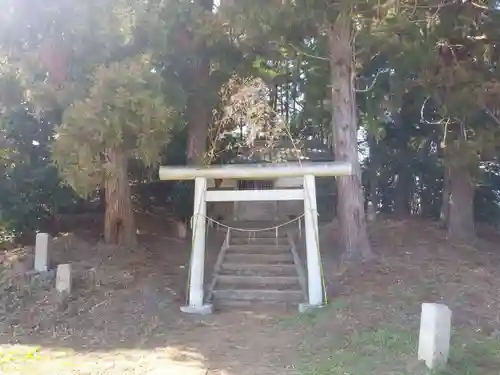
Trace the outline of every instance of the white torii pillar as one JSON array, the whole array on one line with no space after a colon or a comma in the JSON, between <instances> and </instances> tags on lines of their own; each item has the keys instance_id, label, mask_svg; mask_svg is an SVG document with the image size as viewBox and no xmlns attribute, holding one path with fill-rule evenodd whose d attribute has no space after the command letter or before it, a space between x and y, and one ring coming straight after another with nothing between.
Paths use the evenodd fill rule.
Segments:
<instances>
[{"instance_id":1,"label":"white torii pillar","mask_svg":"<svg viewBox=\"0 0 500 375\"><path fill-rule=\"evenodd\" d=\"M304 216L306 239L307 265L308 275L308 298L309 296L308 306L302 305L300 310L304 310L308 307L320 306L324 304L323 297L324 292L323 290L321 270L321 260L319 252L319 242L318 219L316 192L315 179L314 175L304 175Z\"/></svg>"},{"instance_id":2,"label":"white torii pillar","mask_svg":"<svg viewBox=\"0 0 500 375\"><path fill-rule=\"evenodd\" d=\"M336 176L352 174L352 166L348 163L337 162L319 163L308 162L306 163L268 164L262 165L254 164L195 167L160 167L159 175L161 180L195 180L195 189L193 223L192 250L190 269L189 292L189 298L188 305L181 308L182 312L201 314L208 314L212 312L212 306L204 303L204 270L206 231L206 201L257 201L304 200L306 243L308 282L308 303L300 306L301 312L311 307L319 307L324 304L320 257L315 178L317 176ZM207 191L207 179L272 179L281 177L304 177L304 189L283 189L256 191Z\"/></svg>"},{"instance_id":3,"label":"white torii pillar","mask_svg":"<svg viewBox=\"0 0 500 375\"><path fill-rule=\"evenodd\" d=\"M204 277L205 255L206 221L206 202L205 195L207 187L207 178L197 177L195 179L194 207L192 231L192 252L190 270L189 306L187 308L202 312L206 310L207 314L211 312L211 306L205 306L203 302L204 294Z\"/></svg>"}]
</instances>

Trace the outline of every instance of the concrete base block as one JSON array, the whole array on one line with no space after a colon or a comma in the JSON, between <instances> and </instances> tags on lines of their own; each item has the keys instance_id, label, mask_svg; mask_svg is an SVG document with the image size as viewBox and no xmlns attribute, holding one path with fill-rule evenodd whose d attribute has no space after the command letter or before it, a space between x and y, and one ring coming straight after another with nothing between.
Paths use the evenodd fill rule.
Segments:
<instances>
[{"instance_id":1,"label":"concrete base block","mask_svg":"<svg viewBox=\"0 0 500 375\"><path fill-rule=\"evenodd\" d=\"M201 307L187 306L183 306L180 308L181 312L189 314L204 315L209 315L213 313L213 305L211 304L206 304Z\"/></svg>"},{"instance_id":2,"label":"concrete base block","mask_svg":"<svg viewBox=\"0 0 500 375\"><path fill-rule=\"evenodd\" d=\"M306 303L302 303L304 304L299 304L299 313L307 313L312 312L318 309L324 308L326 306L324 305L310 305Z\"/></svg>"}]
</instances>

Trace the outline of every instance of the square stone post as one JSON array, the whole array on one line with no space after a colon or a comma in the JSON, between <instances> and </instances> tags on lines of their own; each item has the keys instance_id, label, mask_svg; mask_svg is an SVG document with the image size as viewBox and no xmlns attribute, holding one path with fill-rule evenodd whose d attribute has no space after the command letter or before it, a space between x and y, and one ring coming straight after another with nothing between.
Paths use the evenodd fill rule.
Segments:
<instances>
[{"instance_id":1,"label":"square stone post","mask_svg":"<svg viewBox=\"0 0 500 375\"><path fill-rule=\"evenodd\" d=\"M181 308L182 312L197 314L208 314L212 312L212 305L204 305L204 277L205 255L206 231L206 217L207 207L206 202L207 178L196 177L195 180L194 207L192 237L192 247L190 267L189 292L189 305Z\"/></svg>"},{"instance_id":2,"label":"square stone post","mask_svg":"<svg viewBox=\"0 0 500 375\"><path fill-rule=\"evenodd\" d=\"M433 303L423 303L422 306L418 350L418 359L424 361L429 369L441 369L446 366L449 354L450 346L452 312L446 305Z\"/></svg>"},{"instance_id":3,"label":"square stone post","mask_svg":"<svg viewBox=\"0 0 500 375\"><path fill-rule=\"evenodd\" d=\"M235 201L237 202L233 202L233 219L234 221L238 221L238 214L239 212L238 207L238 203L240 202Z\"/></svg>"},{"instance_id":4,"label":"square stone post","mask_svg":"<svg viewBox=\"0 0 500 375\"><path fill-rule=\"evenodd\" d=\"M317 211L316 192L315 179L314 175L304 175L304 203L305 225L307 260L308 284L308 296L309 298L308 305L301 305L299 310L303 311L310 307L319 307L323 306L323 290L321 274L321 270L318 238L319 240Z\"/></svg>"},{"instance_id":5,"label":"square stone post","mask_svg":"<svg viewBox=\"0 0 500 375\"><path fill-rule=\"evenodd\" d=\"M56 289L59 294L65 296L71 294L72 283L71 264L61 264L57 266L56 277Z\"/></svg>"},{"instance_id":6,"label":"square stone post","mask_svg":"<svg viewBox=\"0 0 500 375\"><path fill-rule=\"evenodd\" d=\"M48 268L49 253L51 241L51 236L46 233L38 233L36 236L35 252L34 267L35 272L47 272Z\"/></svg>"}]
</instances>

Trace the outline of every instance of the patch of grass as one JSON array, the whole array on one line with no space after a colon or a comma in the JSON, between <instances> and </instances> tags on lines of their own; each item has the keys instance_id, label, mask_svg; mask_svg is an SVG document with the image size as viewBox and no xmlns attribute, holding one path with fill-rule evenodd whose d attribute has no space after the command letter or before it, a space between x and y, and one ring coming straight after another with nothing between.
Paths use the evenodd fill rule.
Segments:
<instances>
[{"instance_id":1,"label":"patch of grass","mask_svg":"<svg viewBox=\"0 0 500 375\"><path fill-rule=\"evenodd\" d=\"M306 313L298 313L279 319L278 324L283 327L289 328L297 326L305 326L314 325L317 319L317 312L308 312Z\"/></svg>"},{"instance_id":2,"label":"patch of grass","mask_svg":"<svg viewBox=\"0 0 500 375\"><path fill-rule=\"evenodd\" d=\"M450 353L450 359L447 368L441 371L437 371L432 375L477 375L498 374L500 366L500 341L489 337L482 337L478 335L468 335L462 333L454 336L452 339L453 344Z\"/></svg>"},{"instance_id":3,"label":"patch of grass","mask_svg":"<svg viewBox=\"0 0 500 375\"><path fill-rule=\"evenodd\" d=\"M410 352L414 350L418 339L412 332L399 331L394 329L386 328L381 328L374 331L355 335L353 342L354 346L359 350L368 354L376 354L381 350L386 350L392 353Z\"/></svg>"},{"instance_id":4,"label":"patch of grass","mask_svg":"<svg viewBox=\"0 0 500 375\"><path fill-rule=\"evenodd\" d=\"M311 327L315 325L324 317L330 318L335 312L340 311L344 309L348 306L348 300L339 298L331 301L328 305L322 308L318 309L314 309L304 313L297 313L293 315L283 318L278 321L278 324L283 327L307 326Z\"/></svg>"},{"instance_id":5,"label":"patch of grass","mask_svg":"<svg viewBox=\"0 0 500 375\"><path fill-rule=\"evenodd\" d=\"M341 346L337 345L332 345L331 352L327 359L319 363L311 364L311 359L315 357L315 353L309 353L309 363L302 366L301 375L321 375L332 374L355 375L364 375L372 373L397 374L407 374L404 367L408 366L415 367L415 360L410 360L410 358L416 358L416 338L413 334L393 328L386 328L388 327L366 332L353 332ZM412 370L411 374L416 373Z\"/></svg>"},{"instance_id":6,"label":"patch of grass","mask_svg":"<svg viewBox=\"0 0 500 375\"><path fill-rule=\"evenodd\" d=\"M449 362L446 370L436 371L429 371L422 362L417 362L418 333L411 331L404 331L397 327L384 327L372 331L354 332L340 345L332 340L326 360L325 353L321 353L323 358L318 359L318 353L308 352L305 361L300 367L299 375L329 375L333 374L352 375L380 374L409 375L497 375L500 367L500 341L491 338L478 336L470 332L462 332L453 336Z\"/></svg>"}]
</instances>

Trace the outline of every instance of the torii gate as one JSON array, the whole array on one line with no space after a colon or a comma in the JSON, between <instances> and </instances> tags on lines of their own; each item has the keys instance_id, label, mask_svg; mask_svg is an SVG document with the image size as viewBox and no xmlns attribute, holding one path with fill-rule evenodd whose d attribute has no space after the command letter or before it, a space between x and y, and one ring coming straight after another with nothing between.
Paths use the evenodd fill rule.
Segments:
<instances>
[{"instance_id":1,"label":"torii gate","mask_svg":"<svg viewBox=\"0 0 500 375\"><path fill-rule=\"evenodd\" d=\"M207 314L212 312L212 306L204 304L204 279L206 224L206 202L267 201L279 201L300 200L304 201L304 214L306 241L308 284L308 307L319 307L323 305L323 290L319 249L315 176L321 176L325 177L351 175L353 171L351 164L342 162L307 162L305 163L269 164L241 164L195 167L172 167L164 166L160 167L159 174L161 180L195 180L192 248L189 287L189 305L181 308L182 312L201 314ZM303 177L303 189L245 190L207 190L207 179L273 179L282 177Z\"/></svg>"}]
</instances>

